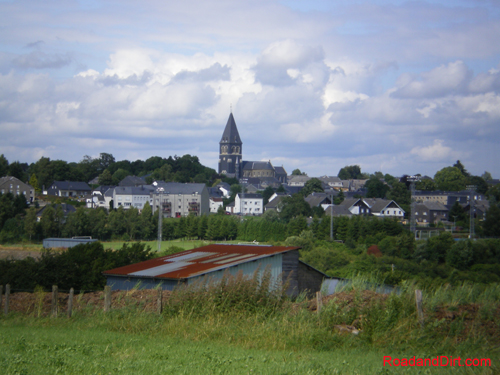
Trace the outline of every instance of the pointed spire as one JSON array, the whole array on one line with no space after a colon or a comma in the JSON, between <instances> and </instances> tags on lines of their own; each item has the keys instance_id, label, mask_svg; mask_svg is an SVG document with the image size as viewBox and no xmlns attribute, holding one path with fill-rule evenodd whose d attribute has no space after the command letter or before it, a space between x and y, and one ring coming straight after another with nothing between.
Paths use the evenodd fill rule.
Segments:
<instances>
[{"instance_id":1,"label":"pointed spire","mask_svg":"<svg viewBox=\"0 0 500 375\"><path fill-rule=\"evenodd\" d=\"M242 143L238 132L234 118L232 113L231 112L221 139L221 143L237 143L241 144Z\"/></svg>"}]
</instances>

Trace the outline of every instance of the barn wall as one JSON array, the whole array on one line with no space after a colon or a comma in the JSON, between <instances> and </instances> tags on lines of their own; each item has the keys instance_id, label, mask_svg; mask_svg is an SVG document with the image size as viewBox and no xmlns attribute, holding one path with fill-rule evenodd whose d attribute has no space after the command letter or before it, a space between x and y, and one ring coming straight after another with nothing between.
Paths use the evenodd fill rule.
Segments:
<instances>
[{"instance_id":1,"label":"barn wall","mask_svg":"<svg viewBox=\"0 0 500 375\"><path fill-rule=\"evenodd\" d=\"M258 270L261 278L263 273L267 269L269 269L271 273L271 277L274 284L278 279L282 272L282 260L283 254L277 254L275 255L249 262L240 264L230 267L188 279L188 284L196 283L206 279L216 281L221 279L225 272L229 272L231 275L236 276L241 271L245 276L252 277L255 271Z\"/></svg>"},{"instance_id":2,"label":"barn wall","mask_svg":"<svg viewBox=\"0 0 500 375\"><path fill-rule=\"evenodd\" d=\"M283 283L287 283L288 285L286 292L288 296L296 296L300 293L301 289L299 288L298 277L299 273L298 269L299 261L299 250L294 250L283 254L282 269L282 279Z\"/></svg>"},{"instance_id":3,"label":"barn wall","mask_svg":"<svg viewBox=\"0 0 500 375\"><path fill-rule=\"evenodd\" d=\"M130 290L136 287L140 289L153 289L157 287L161 282L161 288L164 290L172 290L179 285L179 281L173 280L165 280L149 278L129 277L106 276L107 280L107 285L111 287L112 290Z\"/></svg>"},{"instance_id":4,"label":"barn wall","mask_svg":"<svg viewBox=\"0 0 500 375\"><path fill-rule=\"evenodd\" d=\"M99 241L96 239L82 239L62 238L47 238L43 240L43 248L68 248L81 244L85 244Z\"/></svg>"},{"instance_id":5,"label":"barn wall","mask_svg":"<svg viewBox=\"0 0 500 375\"><path fill-rule=\"evenodd\" d=\"M302 262L298 262L298 288L300 292L307 292L310 297L321 290L322 285L325 275L304 263Z\"/></svg>"}]
</instances>

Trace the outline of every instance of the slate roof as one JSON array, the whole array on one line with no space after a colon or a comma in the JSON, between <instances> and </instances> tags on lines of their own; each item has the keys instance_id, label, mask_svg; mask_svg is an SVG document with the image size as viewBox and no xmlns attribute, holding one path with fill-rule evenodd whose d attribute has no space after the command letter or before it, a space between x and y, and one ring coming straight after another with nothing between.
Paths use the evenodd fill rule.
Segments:
<instances>
[{"instance_id":1,"label":"slate roof","mask_svg":"<svg viewBox=\"0 0 500 375\"><path fill-rule=\"evenodd\" d=\"M232 113L230 113L226 126L222 135L222 137L220 143L242 143L238 132L234 118Z\"/></svg>"},{"instance_id":2,"label":"slate roof","mask_svg":"<svg viewBox=\"0 0 500 375\"><path fill-rule=\"evenodd\" d=\"M290 196L288 195L278 195L272 200L268 202L265 206L266 209L276 209L278 205L285 196Z\"/></svg>"},{"instance_id":3,"label":"slate roof","mask_svg":"<svg viewBox=\"0 0 500 375\"><path fill-rule=\"evenodd\" d=\"M223 196L223 194L221 190L220 191L218 187L210 187L206 189L208 189L209 197L212 198L219 198Z\"/></svg>"},{"instance_id":4,"label":"slate roof","mask_svg":"<svg viewBox=\"0 0 500 375\"><path fill-rule=\"evenodd\" d=\"M66 190L85 191L89 191L90 193L91 189L90 187L86 182L70 181L54 181L51 186L50 189L57 190Z\"/></svg>"},{"instance_id":5,"label":"slate roof","mask_svg":"<svg viewBox=\"0 0 500 375\"><path fill-rule=\"evenodd\" d=\"M449 209L443 204L439 202L435 201L425 201L427 202L418 203L417 206L420 205L421 205L425 206L428 210L433 211L449 211Z\"/></svg>"},{"instance_id":6,"label":"slate roof","mask_svg":"<svg viewBox=\"0 0 500 375\"><path fill-rule=\"evenodd\" d=\"M314 192L305 198L305 201L312 207L317 207L321 205L322 204L332 204L330 195L324 193L320 193Z\"/></svg>"},{"instance_id":7,"label":"slate roof","mask_svg":"<svg viewBox=\"0 0 500 375\"><path fill-rule=\"evenodd\" d=\"M238 193L237 196L241 199L263 199L262 195L259 194L245 193L243 198L242 193Z\"/></svg>"},{"instance_id":8,"label":"slate roof","mask_svg":"<svg viewBox=\"0 0 500 375\"><path fill-rule=\"evenodd\" d=\"M290 175L292 176L288 176L288 184L295 183L304 183L304 184L312 178L304 175Z\"/></svg>"},{"instance_id":9,"label":"slate roof","mask_svg":"<svg viewBox=\"0 0 500 375\"><path fill-rule=\"evenodd\" d=\"M155 191L155 188L151 185L142 185L140 186L119 186L114 189L115 190L114 194L117 195L149 195L150 193Z\"/></svg>"},{"instance_id":10,"label":"slate roof","mask_svg":"<svg viewBox=\"0 0 500 375\"><path fill-rule=\"evenodd\" d=\"M274 167L274 169L276 174L285 175L287 174L284 168L285 167L279 166L278 166Z\"/></svg>"},{"instance_id":11,"label":"slate roof","mask_svg":"<svg viewBox=\"0 0 500 375\"><path fill-rule=\"evenodd\" d=\"M271 161L242 161L242 169L245 170L273 170L274 172L274 168L270 162Z\"/></svg>"},{"instance_id":12,"label":"slate roof","mask_svg":"<svg viewBox=\"0 0 500 375\"><path fill-rule=\"evenodd\" d=\"M332 205L328 207L327 207L325 211L325 215L324 216L326 217L331 215L336 217L341 216L353 216L353 215L349 210L347 206L339 205ZM330 211L334 210L333 211L333 212Z\"/></svg>"},{"instance_id":13,"label":"slate roof","mask_svg":"<svg viewBox=\"0 0 500 375\"><path fill-rule=\"evenodd\" d=\"M342 182L342 181L339 177L335 176L322 176L317 178L319 179L319 180L326 184L332 183L333 184L341 184Z\"/></svg>"},{"instance_id":14,"label":"slate roof","mask_svg":"<svg viewBox=\"0 0 500 375\"><path fill-rule=\"evenodd\" d=\"M184 183L171 182L167 183L157 183L156 189L160 187L164 189L164 194L196 194L194 193L202 194L203 189L207 188L205 184L197 183Z\"/></svg>"},{"instance_id":15,"label":"slate roof","mask_svg":"<svg viewBox=\"0 0 500 375\"><path fill-rule=\"evenodd\" d=\"M138 186L143 185L146 183L145 182L142 178L135 176L126 176L121 182L120 180L119 186Z\"/></svg>"}]
</instances>

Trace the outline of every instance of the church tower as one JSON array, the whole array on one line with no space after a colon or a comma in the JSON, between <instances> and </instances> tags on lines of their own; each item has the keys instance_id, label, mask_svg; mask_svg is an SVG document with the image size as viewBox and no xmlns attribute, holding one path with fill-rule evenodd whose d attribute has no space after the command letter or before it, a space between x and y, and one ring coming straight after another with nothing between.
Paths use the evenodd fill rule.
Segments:
<instances>
[{"instance_id":1,"label":"church tower","mask_svg":"<svg viewBox=\"0 0 500 375\"><path fill-rule=\"evenodd\" d=\"M240 178L242 157L242 142L240 138L232 112L231 112L225 128L220 142L219 155L219 160L218 173L226 175L228 177Z\"/></svg>"}]
</instances>

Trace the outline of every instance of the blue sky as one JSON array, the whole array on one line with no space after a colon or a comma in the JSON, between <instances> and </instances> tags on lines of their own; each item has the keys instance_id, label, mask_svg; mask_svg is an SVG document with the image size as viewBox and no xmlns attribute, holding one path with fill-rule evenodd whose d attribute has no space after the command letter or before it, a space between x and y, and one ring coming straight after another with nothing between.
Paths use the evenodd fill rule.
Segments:
<instances>
[{"instance_id":1,"label":"blue sky","mask_svg":"<svg viewBox=\"0 0 500 375\"><path fill-rule=\"evenodd\" d=\"M197 155L204 165L217 168L218 144L232 105L246 160L270 160L290 172L297 167L312 176L335 175L346 165L359 164L364 172L380 171L396 175L421 173L431 175L459 159L471 173L481 175L485 170L500 178L500 21L500 4L496 1L245 1L131 1L0 1L0 151L11 161L34 162L42 156L78 162L86 155L97 157L100 152L112 153L116 159L146 159L151 156Z\"/></svg>"}]
</instances>

